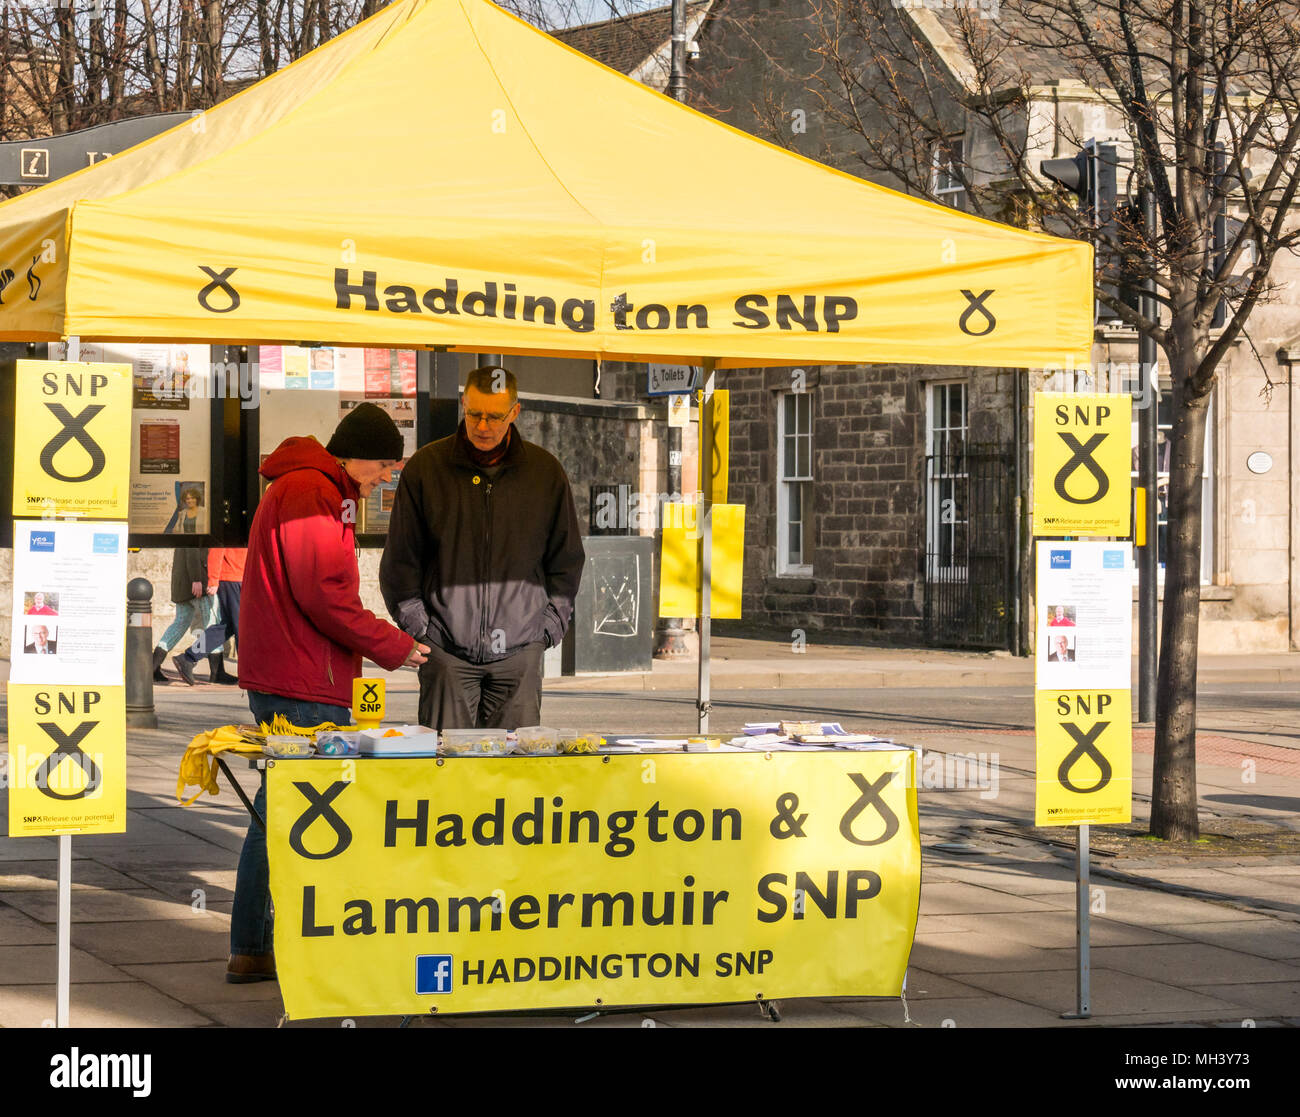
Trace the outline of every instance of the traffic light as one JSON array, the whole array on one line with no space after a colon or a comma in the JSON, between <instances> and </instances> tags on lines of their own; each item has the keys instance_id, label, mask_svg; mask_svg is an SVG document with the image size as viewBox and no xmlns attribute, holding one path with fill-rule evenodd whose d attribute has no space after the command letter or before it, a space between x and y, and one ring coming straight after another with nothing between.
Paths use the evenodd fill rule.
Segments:
<instances>
[{"instance_id":1,"label":"traffic light","mask_svg":"<svg viewBox=\"0 0 1300 1117\"><path fill-rule=\"evenodd\" d=\"M1118 155L1116 146L1089 140L1074 157L1044 160L1039 164L1043 176L1063 186L1078 197L1080 214L1096 230L1097 262L1103 289L1112 299L1136 308L1138 300L1137 286L1132 280L1132 267L1126 267L1114 246L1122 242L1122 224L1132 220L1132 206L1117 207L1118 181ZM1099 301L1097 307L1097 320L1113 317L1113 313Z\"/></svg>"}]
</instances>

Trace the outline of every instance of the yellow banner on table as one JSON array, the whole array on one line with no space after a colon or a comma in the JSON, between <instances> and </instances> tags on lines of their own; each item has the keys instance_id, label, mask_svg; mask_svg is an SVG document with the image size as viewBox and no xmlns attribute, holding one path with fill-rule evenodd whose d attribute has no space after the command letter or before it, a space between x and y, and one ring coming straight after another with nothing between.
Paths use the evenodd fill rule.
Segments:
<instances>
[{"instance_id":1,"label":"yellow banner on table","mask_svg":"<svg viewBox=\"0 0 1300 1117\"><path fill-rule=\"evenodd\" d=\"M67 686L32 684L7 684L9 735L9 836L14 837L74 833L120 833L126 830L125 694L124 686Z\"/></svg>"},{"instance_id":2,"label":"yellow banner on table","mask_svg":"<svg viewBox=\"0 0 1300 1117\"><path fill-rule=\"evenodd\" d=\"M13 515L34 518L75 515L81 518L127 520L128 514L132 396L132 373L129 365L17 360L16 366Z\"/></svg>"},{"instance_id":3,"label":"yellow banner on table","mask_svg":"<svg viewBox=\"0 0 1300 1117\"><path fill-rule=\"evenodd\" d=\"M1132 397L1126 394L1068 395L1035 392L1033 527L1034 536L1097 535L1127 537L1130 528L1131 423Z\"/></svg>"},{"instance_id":4,"label":"yellow banner on table","mask_svg":"<svg viewBox=\"0 0 1300 1117\"><path fill-rule=\"evenodd\" d=\"M678 754L492 759L275 761L268 772L268 841L279 985L290 1018L729 1001L798 996L898 996L918 916L920 860L913 752L902 749L876 752Z\"/></svg>"},{"instance_id":5,"label":"yellow banner on table","mask_svg":"<svg viewBox=\"0 0 1300 1117\"><path fill-rule=\"evenodd\" d=\"M664 503L663 508L659 617L699 617L702 605L697 506L679 503ZM710 617L717 619L737 619L741 617L744 541L744 505L719 505L712 506L712 540Z\"/></svg>"},{"instance_id":6,"label":"yellow banner on table","mask_svg":"<svg viewBox=\"0 0 1300 1117\"><path fill-rule=\"evenodd\" d=\"M1123 823L1131 821L1132 785L1132 715L1130 690L1037 690L1036 695L1036 772L1035 826Z\"/></svg>"}]
</instances>

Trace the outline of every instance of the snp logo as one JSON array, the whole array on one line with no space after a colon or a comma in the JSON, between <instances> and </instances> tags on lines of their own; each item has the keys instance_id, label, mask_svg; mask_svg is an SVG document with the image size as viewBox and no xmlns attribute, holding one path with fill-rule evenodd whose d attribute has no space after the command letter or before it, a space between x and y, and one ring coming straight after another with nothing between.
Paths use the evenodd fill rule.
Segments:
<instances>
[{"instance_id":1,"label":"snp logo","mask_svg":"<svg viewBox=\"0 0 1300 1117\"><path fill-rule=\"evenodd\" d=\"M453 955L419 955L416 959L416 994L448 994L452 992L453 978L452 967Z\"/></svg>"}]
</instances>

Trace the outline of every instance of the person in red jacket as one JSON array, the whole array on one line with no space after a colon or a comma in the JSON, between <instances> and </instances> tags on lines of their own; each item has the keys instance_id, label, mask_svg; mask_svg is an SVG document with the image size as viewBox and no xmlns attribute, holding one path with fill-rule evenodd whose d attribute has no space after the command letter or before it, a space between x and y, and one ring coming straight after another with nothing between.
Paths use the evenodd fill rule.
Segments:
<instances>
[{"instance_id":1,"label":"person in red jacket","mask_svg":"<svg viewBox=\"0 0 1300 1117\"><path fill-rule=\"evenodd\" d=\"M287 438L267 459L259 471L271 481L251 524L242 588L241 614L252 621L240 632L239 685L246 690L254 721L269 724L277 713L298 727L351 723L352 682L360 675L363 655L386 670L423 663L429 648L365 608L361 601L353 531L359 504L401 462L402 436L390 417L375 404L364 403L341 421L326 447L310 437ZM231 916L231 953L226 980L237 983L275 979L265 829L255 821L250 824L241 853ZM265 789L253 801L258 814L265 819Z\"/></svg>"}]
</instances>

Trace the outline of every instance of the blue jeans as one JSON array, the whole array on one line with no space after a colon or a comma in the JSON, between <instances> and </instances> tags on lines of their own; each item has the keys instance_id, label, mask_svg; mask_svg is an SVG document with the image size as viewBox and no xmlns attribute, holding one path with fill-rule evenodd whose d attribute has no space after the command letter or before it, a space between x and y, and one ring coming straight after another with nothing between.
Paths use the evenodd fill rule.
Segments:
<instances>
[{"instance_id":1,"label":"blue jeans","mask_svg":"<svg viewBox=\"0 0 1300 1117\"><path fill-rule=\"evenodd\" d=\"M271 953L273 948L273 918L269 885L269 871L265 830L255 821L251 821L243 844L238 868L231 915L231 954L258 955ZM351 724L351 709L251 691L247 694L254 721L270 723L276 713L281 714L297 727L310 727L327 721L339 724ZM254 807L263 819L267 819L265 785L264 779L254 800Z\"/></svg>"}]
</instances>

